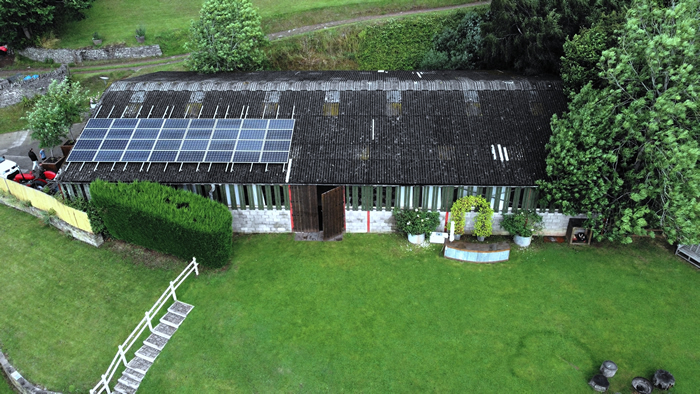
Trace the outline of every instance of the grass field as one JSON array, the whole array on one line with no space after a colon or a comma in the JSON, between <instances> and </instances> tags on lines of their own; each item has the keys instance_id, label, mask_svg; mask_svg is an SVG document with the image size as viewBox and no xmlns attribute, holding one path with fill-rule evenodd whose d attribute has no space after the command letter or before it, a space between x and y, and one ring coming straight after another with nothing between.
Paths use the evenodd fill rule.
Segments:
<instances>
[{"instance_id":1,"label":"grass field","mask_svg":"<svg viewBox=\"0 0 700 394\"><path fill-rule=\"evenodd\" d=\"M134 30L141 25L146 28L146 44L177 42L178 45L163 49L166 56L185 52L179 45L185 41L184 34L189 27L189 21L197 18L202 0L158 0L150 1L128 0L96 0L91 8L86 13L86 19L68 24L59 35L60 39L59 46L69 48L78 48L92 45L91 39L93 32L98 31L104 38L104 44L124 42L128 45L136 45ZM297 27L330 21L354 18L359 16L379 14L422 8L428 8L467 3L471 1L459 0L378 0L370 1L348 0L329 1L325 0L302 0L290 2L283 2L275 0L254 0L253 4L258 8L263 21L263 28L266 33L281 31ZM161 36L160 41L155 36Z\"/></svg>"},{"instance_id":2,"label":"grass field","mask_svg":"<svg viewBox=\"0 0 700 394\"><path fill-rule=\"evenodd\" d=\"M460 264L440 257L439 247L413 248L399 235L348 234L341 243L294 242L289 234L234 237L234 264L227 270L206 273L187 281L178 297L196 307L147 374L140 391L150 393L274 392L545 392L588 393L587 381L605 359L614 360L621 369L611 381L611 392L626 392L633 376L650 376L658 367L670 370L677 380L676 392L692 392L700 383L696 370L700 347L696 340L700 293L698 272L672 255L662 242L640 240L629 246L606 245L582 248L536 243L525 251L514 250L509 262L493 265ZM111 243L98 250L65 237L23 213L0 206L0 244L6 257L1 263L0 287L8 296L0 297L0 343L25 376L56 389L83 391L100 376L120 343L176 273L142 265L155 256Z\"/></svg>"}]
</instances>

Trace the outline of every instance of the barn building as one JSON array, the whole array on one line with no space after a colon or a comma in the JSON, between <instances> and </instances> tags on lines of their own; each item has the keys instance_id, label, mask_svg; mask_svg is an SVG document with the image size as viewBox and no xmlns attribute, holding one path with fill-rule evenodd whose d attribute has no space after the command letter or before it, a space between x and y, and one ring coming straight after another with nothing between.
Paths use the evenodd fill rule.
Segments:
<instances>
[{"instance_id":1,"label":"barn building","mask_svg":"<svg viewBox=\"0 0 700 394\"><path fill-rule=\"evenodd\" d=\"M545 176L545 146L550 136L550 117L566 110L566 100L560 80L524 78L490 71L376 72L349 71L325 72L265 72L204 75L182 72L161 72L115 82L108 88L68 158L60 178L62 190L72 196L90 197L89 183L98 178L109 181L148 180L192 191L227 205L233 216L234 232L324 232L325 237L334 237L344 232L392 232L394 207L440 211L444 218L454 200L462 196L478 194L490 201L497 213L494 219L496 234L501 214L524 208L538 208L545 214L546 234L564 235L568 219L549 206L538 206L537 180Z\"/></svg>"}]
</instances>

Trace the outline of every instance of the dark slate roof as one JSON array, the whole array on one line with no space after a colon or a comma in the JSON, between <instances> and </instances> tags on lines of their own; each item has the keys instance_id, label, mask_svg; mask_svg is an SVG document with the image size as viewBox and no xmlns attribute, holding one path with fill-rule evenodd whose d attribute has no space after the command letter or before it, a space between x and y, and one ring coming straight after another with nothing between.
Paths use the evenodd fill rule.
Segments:
<instances>
[{"instance_id":1,"label":"dark slate roof","mask_svg":"<svg viewBox=\"0 0 700 394\"><path fill-rule=\"evenodd\" d=\"M247 118L294 117L296 123L290 154L292 162L288 183L282 165L168 164L118 163L114 165L103 163L72 163L61 177L64 181L89 182L97 178L113 181L149 180L163 183L320 184L531 186L545 175L545 146L551 134L549 123L552 115L565 110L566 102L560 80L525 78L487 71L387 72L266 72L205 75L181 72L161 72L115 82L104 95L96 117L185 117L187 105L194 99L202 102L201 118L237 118L247 111ZM509 161L501 161L497 146L506 147ZM336 109L325 103L339 97ZM492 144L498 159L493 159ZM277 100L277 105L265 104Z\"/></svg>"}]
</instances>

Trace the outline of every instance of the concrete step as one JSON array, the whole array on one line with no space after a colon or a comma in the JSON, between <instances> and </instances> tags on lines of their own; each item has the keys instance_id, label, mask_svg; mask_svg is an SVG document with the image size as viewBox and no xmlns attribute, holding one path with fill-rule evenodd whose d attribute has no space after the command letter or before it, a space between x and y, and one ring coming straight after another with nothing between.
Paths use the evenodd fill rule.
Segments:
<instances>
[{"instance_id":1,"label":"concrete step","mask_svg":"<svg viewBox=\"0 0 700 394\"><path fill-rule=\"evenodd\" d=\"M179 315L183 317L186 317L194 307L192 305L188 304L178 301L177 301L171 305L168 309L169 312Z\"/></svg>"},{"instance_id":2,"label":"concrete step","mask_svg":"<svg viewBox=\"0 0 700 394\"><path fill-rule=\"evenodd\" d=\"M126 394L134 394L136 391L136 389L130 387L122 384L123 383L119 383L114 387L114 391L117 393Z\"/></svg>"},{"instance_id":3,"label":"concrete step","mask_svg":"<svg viewBox=\"0 0 700 394\"><path fill-rule=\"evenodd\" d=\"M145 376L144 374L137 371L133 369L127 367L123 373L123 376L126 376L130 378L139 382L140 383Z\"/></svg>"},{"instance_id":4,"label":"concrete step","mask_svg":"<svg viewBox=\"0 0 700 394\"><path fill-rule=\"evenodd\" d=\"M185 317L171 312L168 312L167 314L163 316L160 320L160 322L171 326L177 328L181 325L180 324L184 321Z\"/></svg>"},{"instance_id":5,"label":"concrete step","mask_svg":"<svg viewBox=\"0 0 700 394\"><path fill-rule=\"evenodd\" d=\"M132 369L140 373L145 374L148 370L152 364L152 362L150 362L138 357L134 357L127 365L127 367Z\"/></svg>"},{"instance_id":6,"label":"concrete step","mask_svg":"<svg viewBox=\"0 0 700 394\"><path fill-rule=\"evenodd\" d=\"M124 375L118 379L118 382L126 386L130 387L137 390L141 382Z\"/></svg>"},{"instance_id":7,"label":"concrete step","mask_svg":"<svg viewBox=\"0 0 700 394\"><path fill-rule=\"evenodd\" d=\"M161 323L160 323L154 328L154 332L163 337L170 339L177 329L177 328Z\"/></svg>"},{"instance_id":8,"label":"concrete step","mask_svg":"<svg viewBox=\"0 0 700 394\"><path fill-rule=\"evenodd\" d=\"M153 333L142 343L144 344L152 347L158 350L163 350L168 341L168 339L162 336Z\"/></svg>"},{"instance_id":9,"label":"concrete step","mask_svg":"<svg viewBox=\"0 0 700 394\"><path fill-rule=\"evenodd\" d=\"M143 345L140 349L136 351L135 355L138 357L142 358L147 361L152 362L150 363L154 362L158 355L159 355L160 351L147 345Z\"/></svg>"}]
</instances>

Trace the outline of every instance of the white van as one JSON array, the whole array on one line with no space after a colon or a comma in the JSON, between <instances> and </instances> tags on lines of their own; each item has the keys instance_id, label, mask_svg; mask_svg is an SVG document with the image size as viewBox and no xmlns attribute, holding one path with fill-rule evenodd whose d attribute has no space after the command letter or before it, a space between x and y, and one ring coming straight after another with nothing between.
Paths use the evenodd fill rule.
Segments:
<instances>
[{"instance_id":1,"label":"white van","mask_svg":"<svg viewBox=\"0 0 700 394\"><path fill-rule=\"evenodd\" d=\"M16 163L10 160L6 159L3 155L0 159L0 177L13 180L15 175L19 174L20 170Z\"/></svg>"}]
</instances>

